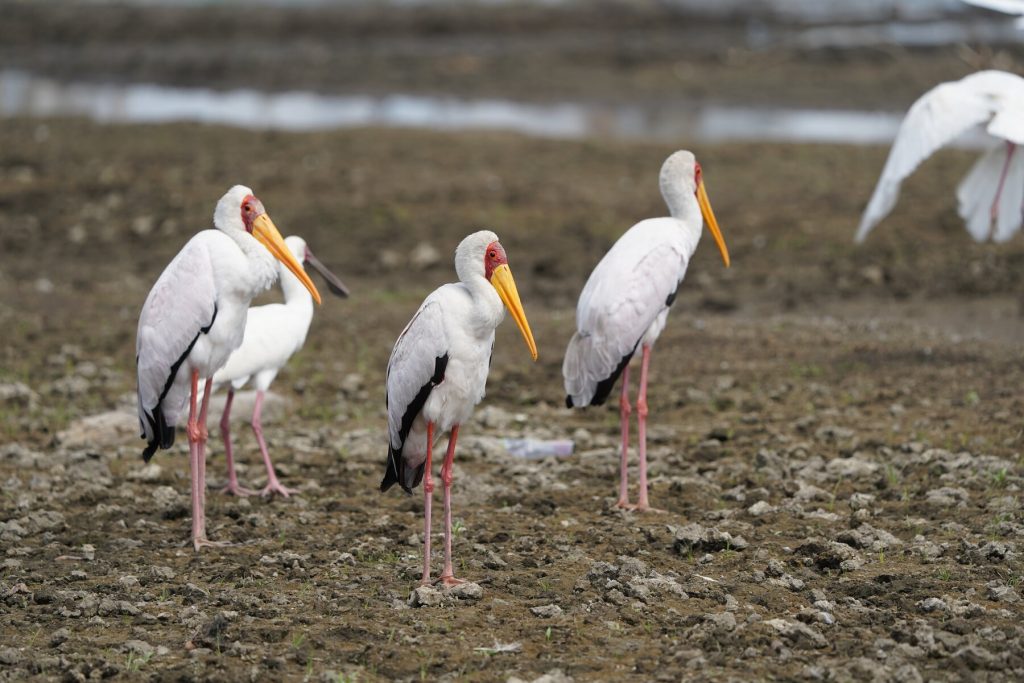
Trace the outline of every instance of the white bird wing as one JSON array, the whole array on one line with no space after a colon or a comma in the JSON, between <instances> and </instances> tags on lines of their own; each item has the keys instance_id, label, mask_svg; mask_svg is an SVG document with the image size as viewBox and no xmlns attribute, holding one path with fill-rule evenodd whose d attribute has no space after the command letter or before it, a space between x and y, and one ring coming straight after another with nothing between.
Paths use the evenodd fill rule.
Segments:
<instances>
[{"instance_id":1,"label":"white bird wing","mask_svg":"<svg viewBox=\"0 0 1024 683\"><path fill-rule=\"evenodd\" d=\"M449 344L444 323L441 297L436 295L440 290L436 290L423 303L397 340L388 363L386 401L388 416L389 450L387 468L381 487L382 492L397 482L408 492L418 483L417 472L408 472L401 456L404 444L415 419L420 413L433 388L443 381L448 359Z\"/></svg>"},{"instance_id":2,"label":"white bird wing","mask_svg":"<svg viewBox=\"0 0 1024 683\"><path fill-rule=\"evenodd\" d=\"M236 389L241 388L250 377L268 369L280 369L303 346L308 327L303 328L290 314L285 305L276 303L253 307L249 309L242 343L232 354L222 368L214 374L214 385L231 382Z\"/></svg>"},{"instance_id":3,"label":"white bird wing","mask_svg":"<svg viewBox=\"0 0 1024 683\"><path fill-rule=\"evenodd\" d=\"M188 389L175 388L175 380L181 367L199 336L211 329L217 313L217 293L213 266L203 233L199 233L189 241L165 269L147 296L140 316L137 335L138 412L142 437L148 441L143 456L147 461L158 447L167 449L174 442L174 424L188 394Z\"/></svg>"},{"instance_id":4,"label":"white bird wing","mask_svg":"<svg viewBox=\"0 0 1024 683\"><path fill-rule=\"evenodd\" d=\"M1007 158L1011 148L1002 144L985 153L975 164L957 188L957 193L959 212L973 238L980 242L991 238L997 242L1006 242L1022 227L1022 217L1021 208L1024 204L1024 150L1016 149L1008 165ZM992 208L1000 183L1002 188L999 198L995 222L992 216Z\"/></svg>"},{"instance_id":5,"label":"white bird wing","mask_svg":"<svg viewBox=\"0 0 1024 683\"><path fill-rule=\"evenodd\" d=\"M961 0L966 4L1012 15L1020 15L1024 14L1024 0Z\"/></svg>"},{"instance_id":6,"label":"white bird wing","mask_svg":"<svg viewBox=\"0 0 1024 683\"><path fill-rule=\"evenodd\" d=\"M981 72L957 81L940 84L925 94L914 103L901 124L895 141L873 194L864 212L855 238L857 242L863 241L872 228L890 212L897 199L902 181L912 173L924 159L968 130L989 120L993 116L994 102L987 88L989 79L981 78L992 72Z\"/></svg>"},{"instance_id":7,"label":"white bird wing","mask_svg":"<svg viewBox=\"0 0 1024 683\"><path fill-rule=\"evenodd\" d=\"M678 287L685 274L690 254L682 240L683 232L675 219L661 218L644 221L631 228L609 251L595 269L586 283L577 307L577 330L568 346L563 364L563 372L568 405L580 407L603 404L622 370L628 363L645 333L659 315L671 305Z\"/></svg>"}]
</instances>

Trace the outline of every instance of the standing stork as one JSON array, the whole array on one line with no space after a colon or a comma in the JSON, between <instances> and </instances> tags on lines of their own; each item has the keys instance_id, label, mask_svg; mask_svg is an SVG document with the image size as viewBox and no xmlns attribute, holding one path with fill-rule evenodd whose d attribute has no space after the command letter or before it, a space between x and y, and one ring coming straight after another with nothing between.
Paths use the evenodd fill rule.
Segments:
<instances>
[{"instance_id":1,"label":"standing stork","mask_svg":"<svg viewBox=\"0 0 1024 683\"><path fill-rule=\"evenodd\" d=\"M138 408L142 437L148 441L142 456L147 463L159 447L165 449L173 445L177 420L190 397L187 430L190 449L192 516L192 542L196 551L205 546L226 545L208 541L205 522L205 445L208 437L206 418L213 376L242 341L250 299L271 286L277 277L275 258L295 274L319 304L320 294L289 250L263 206L250 189L239 184L230 189L218 202L214 214L214 229L198 232L167 266L147 296L139 320L137 342ZM205 392L198 411L199 378L206 378Z\"/></svg>"},{"instance_id":2,"label":"standing stork","mask_svg":"<svg viewBox=\"0 0 1024 683\"><path fill-rule=\"evenodd\" d=\"M577 308L577 330L568 344L563 365L567 407L581 407L605 403L620 374L623 378L620 405L621 436L620 483L617 507L642 511L649 510L646 454L647 384L651 349L665 326L669 310L702 233L702 217L706 220L726 266L730 264L729 254L704 188L701 168L691 151L678 151L667 158L660 171L660 190L672 216L644 220L633 226L617 241L592 272L580 296ZM629 505L627 473L630 405L629 398L629 364L638 347L642 348L641 374L637 402L639 434L639 500L636 506Z\"/></svg>"},{"instance_id":3,"label":"standing stork","mask_svg":"<svg viewBox=\"0 0 1024 683\"><path fill-rule=\"evenodd\" d=\"M1024 78L1007 72L989 70L976 73L957 81L940 84L919 98L911 107L903 121L873 194L863 214L855 239L861 243L873 227L891 211L898 197L901 183L928 157L966 132L974 130L986 133L995 146L983 154L957 188L958 208L969 232L976 241L1004 242L1020 230L1024 208L1024 154L1017 148L1024 144Z\"/></svg>"},{"instance_id":4,"label":"standing stork","mask_svg":"<svg viewBox=\"0 0 1024 683\"><path fill-rule=\"evenodd\" d=\"M396 342L387 367L387 403L389 444L385 474L380 487L382 493L397 483L408 493L423 480L424 486L424 560L422 584L430 583L431 511L434 486L431 468L433 446L441 434L450 430L447 452L441 471L444 493L445 543L442 582L449 586L463 581L454 577L451 555L451 489L454 452L460 424L467 420L484 396L496 326L504 319L504 307L508 307L525 340L534 361L538 353L504 250L495 233L484 230L469 235L456 248L455 265L460 282L439 287L427 297Z\"/></svg>"},{"instance_id":5,"label":"standing stork","mask_svg":"<svg viewBox=\"0 0 1024 683\"><path fill-rule=\"evenodd\" d=\"M228 482L222 492L240 496L254 495L255 491L240 486L235 472L230 433L230 414L235 390L243 388L251 378L257 390L251 423L267 473L267 485L260 493L264 496L279 494L287 498L294 491L283 486L277 478L262 432L261 411L265 393L281 369L303 346L314 312L313 298L302 282L282 262L277 265L284 302L249 308L242 343L213 377L213 390L226 383L230 384L220 423L228 470ZM340 297L349 297L348 288L316 258L303 238L293 235L285 238L285 243L297 262L310 264L325 280L331 292Z\"/></svg>"}]
</instances>

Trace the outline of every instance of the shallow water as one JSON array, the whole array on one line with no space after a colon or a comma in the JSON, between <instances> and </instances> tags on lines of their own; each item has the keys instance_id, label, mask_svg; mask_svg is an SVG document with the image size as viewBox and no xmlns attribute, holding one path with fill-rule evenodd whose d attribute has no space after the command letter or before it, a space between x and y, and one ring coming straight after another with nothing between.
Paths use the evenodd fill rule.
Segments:
<instances>
[{"instance_id":1,"label":"shallow water","mask_svg":"<svg viewBox=\"0 0 1024 683\"><path fill-rule=\"evenodd\" d=\"M103 123L157 123L181 121L259 129L306 131L374 126L450 130L506 130L535 136L568 139L599 137L630 140L723 142L728 141L779 141L851 144L888 144L896 135L903 113L893 112L740 107L681 101L616 104L593 102L533 103L494 99L464 99L441 95L325 95L309 92L269 93L246 89L224 91L145 84L64 83L14 70L0 71L0 117L84 117ZM967 139L962 145L976 147L980 141Z\"/></svg>"}]
</instances>

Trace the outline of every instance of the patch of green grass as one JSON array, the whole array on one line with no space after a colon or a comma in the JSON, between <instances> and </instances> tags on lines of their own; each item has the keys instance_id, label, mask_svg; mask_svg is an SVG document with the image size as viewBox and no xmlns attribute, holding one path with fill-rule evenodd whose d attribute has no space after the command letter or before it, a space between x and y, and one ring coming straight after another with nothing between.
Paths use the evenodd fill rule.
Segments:
<instances>
[{"instance_id":1,"label":"patch of green grass","mask_svg":"<svg viewBox=\"0 0 1024 683\"><path fill-rule=\"evenodd\" d=\"M130 651L126 657L125 668L129 673L136 673L140 671L141 667L147 664L153 656L152 652L139 656L134 651Z\"/></svg>"},{"instance_id":2,"label":"patch of green grass","mask_svg":"<svg viewBox=\"0 0 1024 683\"><path fill-rule=\"evenodd\" d=\"M1004 488L1007 483L1007 477L1008 473L1007 468L1004 467L992 474L992 484L998 488Z\"/></svg>"}]
</instances>

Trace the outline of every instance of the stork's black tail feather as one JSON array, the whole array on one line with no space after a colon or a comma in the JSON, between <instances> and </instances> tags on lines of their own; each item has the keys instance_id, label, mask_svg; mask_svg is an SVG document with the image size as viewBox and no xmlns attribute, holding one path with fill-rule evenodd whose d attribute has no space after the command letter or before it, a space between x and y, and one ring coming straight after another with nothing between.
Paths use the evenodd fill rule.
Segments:
<instances>
[{"instance_id":1,"label":"stork's black tail feather","mask_svg":"<svg viewBox=\"0 0 1024 683\"><path fill-rule=\"evenodd\" d=\"M425 464L419 465L412 474L412 480L409 482L409 474L407 466L403 458L389 445L386 471L380 486L380 491L385 492L397 483L406 493L411 495L413 489L421 483L424 471Z\"/></svg>"},{"instance_id":2,"label":"stork's black tail feather","mask_svg":"<svg viewBox=\"0 0 1024 683\"><path fill-rule=\"evenodd\" d=\"M142 453L142 458L147 464L158 449L167 449L174 445L175 437L175 428L167 424L162 407L162 404L158 404L151 413L147 413L146 416L150 424L153 435L151 439L147 440L147 445Z\"/></svg>"}]
</instances>

